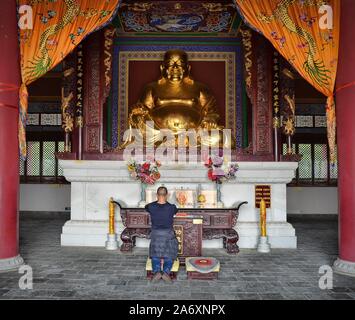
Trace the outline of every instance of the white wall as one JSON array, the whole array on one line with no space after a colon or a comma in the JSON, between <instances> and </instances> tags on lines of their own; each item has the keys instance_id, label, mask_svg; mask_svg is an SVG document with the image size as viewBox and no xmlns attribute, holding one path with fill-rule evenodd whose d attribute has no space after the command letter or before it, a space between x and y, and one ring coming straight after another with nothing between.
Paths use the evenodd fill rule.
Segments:
<instances>
[{"instance_id":1,"label":"white wall","mask_svg":"<svg viewBox=\"0 0 355 320\"><path fill-rule=\"evenodd\" d=\"M287 187L287 212L290 214L337 214L337 187ZM20 189L20 211L65 211L65 208L70 208L70 192L71 188L70 184L63 185L49 184L21 184Z\"/></svg>"},{"instance_id":2,"label":"white wall","mask_svg":"<svg viewBox=\"0 0 355 320\"><path fill-rule=\"evenodd\" d=\"M71 188L70 184L20 184L20 211L50 211L61 212L66 211L65 209L70 207L70 192Z\"/></svg>"},{"instance_id":3,"label":"white wall","mask_svg":"<svg viewBox=\"0 0 355 320\"><path fill-rule=\"evenodd\" d=\"M287 214L338 214L338 206L337 187L287 187Z\"/></svg>"}]
</instances>

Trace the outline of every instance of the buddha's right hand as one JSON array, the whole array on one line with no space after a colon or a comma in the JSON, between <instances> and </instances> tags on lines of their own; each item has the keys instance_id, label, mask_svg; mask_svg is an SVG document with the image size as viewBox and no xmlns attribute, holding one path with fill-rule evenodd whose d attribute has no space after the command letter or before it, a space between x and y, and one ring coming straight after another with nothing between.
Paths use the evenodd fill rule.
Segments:
<instances>
[{"instance_id":1,"label":"buddha's right hand","mask_svg":"<svg viewBox=\"0 0 355 320\"><path fill-rule=\"evenodd\" d=\"M134 127L138 124L149 120L149 111L144 105L140 104L138 105L137 105L131 110L129 118L130 125Z\"/></svg>"}]
</instances>

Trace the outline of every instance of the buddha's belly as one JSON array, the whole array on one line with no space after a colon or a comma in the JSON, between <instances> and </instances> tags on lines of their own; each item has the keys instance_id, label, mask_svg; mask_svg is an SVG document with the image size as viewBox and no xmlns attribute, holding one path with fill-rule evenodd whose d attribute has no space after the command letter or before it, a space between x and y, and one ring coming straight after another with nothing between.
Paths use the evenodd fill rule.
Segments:
<instances>
[{"instance_id":1,"label":"buddha's belly","mask_svg":"<svg viewBox=\"0 0 355 320\"><path fill-rule=\"evenodd\" d=\"M160 129L167 128L175 131L185 129L194 129L199 127L201 123L202 119L201 109L194 105L188 105L175 103L170 105L158 106L152 109L151 114L154 120L156 126Z\"/></svg>"}]
</instances>

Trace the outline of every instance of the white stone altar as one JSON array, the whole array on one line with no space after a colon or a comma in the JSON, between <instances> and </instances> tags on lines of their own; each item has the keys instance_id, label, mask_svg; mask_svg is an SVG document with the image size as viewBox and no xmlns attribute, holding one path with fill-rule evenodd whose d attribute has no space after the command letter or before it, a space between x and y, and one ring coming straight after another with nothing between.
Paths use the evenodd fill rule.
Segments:
<instances>
[{"instance_id":1,"label":"white stone altar","mask_svg":"<svg viewBox=\"0 0 355 320\"><path fill-rule=\"evenodd\" d=\"M131 179L125 161L59 160L59 165L63 168L65 177L71 184L71 219L65 223L62 230L61 241L61 246L91 246L104 247L107 239L109 210L108 206L110 196L127 207L136 207L140 200L141 192L140 183ZM271 248L297 248L297 238L293 226L287 222L286 201L286 184L290 182L294 176L298 164L294 162L238 162L239 170L236 174L236 179L228 181L221 186L222 197L225 207L231 207L236 201L248 201L248 204L241 207L236 228L240 237L238 244L240 248L256 248L259 240L259 209L255 208L255 184L266 184L271 185L271 207L267 209L267 230L268 238ZM214 189L214 184L207 179L207 171L203 164L188 164L166 163L160 168L161 178L154 187L164 184L169 190L183 188L197 189L197 185L201 184L202 189ZM222 248L222 239L203 241L203 248ZM116 231L119 237L123 229L118 207L116 213ZM148 247L149 241L145 239L137 239L136 247Z\"/></svg>"}]
</instances>

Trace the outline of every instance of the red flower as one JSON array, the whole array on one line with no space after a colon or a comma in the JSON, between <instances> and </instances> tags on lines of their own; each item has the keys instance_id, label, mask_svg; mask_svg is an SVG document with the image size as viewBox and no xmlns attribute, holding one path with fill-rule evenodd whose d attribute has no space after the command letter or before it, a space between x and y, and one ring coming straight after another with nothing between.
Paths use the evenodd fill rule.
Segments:
<instances>
[{"instance_id":1,"label":"red flower","mask_svg":"<svg viewBox=\"0 0 355 320\"><path fill-rule=\"evenodd\" d=\"M209 168L210 167L211 167L213 163L211 158L207 158L209 159L205 162L205 166Z\"/></svg>"},{"instance_id":2,"label":"red flower","mask_svg":"<svg viewBox=\"0 0 355 320\"><path fill-rule=\"evenodd\" d=\"M150 163L146 162L142 165L142 166L145 171L148 171L150 168Z\"/></svg>"},{"instance_id":3,"label":"red flower","mask_svg":"<svg viewBox=\"0 0 355 320\"><path fill-rule=\"evenodd\" d=\"M208 178L213 181L214 181L214 178L213 171L214 170L210 169L208 171Z\"/></svg>"}]
</instances>

